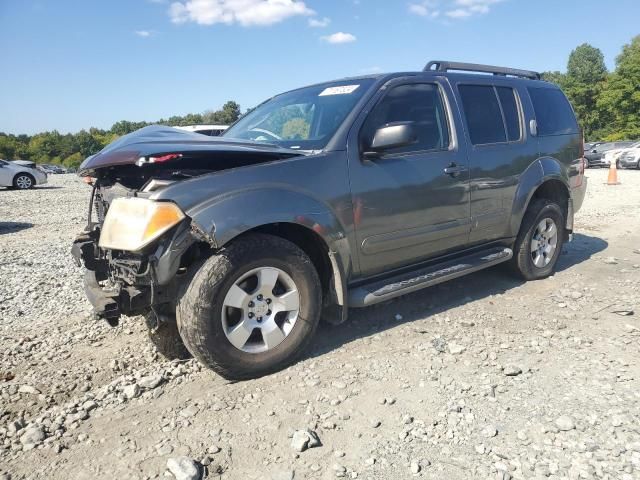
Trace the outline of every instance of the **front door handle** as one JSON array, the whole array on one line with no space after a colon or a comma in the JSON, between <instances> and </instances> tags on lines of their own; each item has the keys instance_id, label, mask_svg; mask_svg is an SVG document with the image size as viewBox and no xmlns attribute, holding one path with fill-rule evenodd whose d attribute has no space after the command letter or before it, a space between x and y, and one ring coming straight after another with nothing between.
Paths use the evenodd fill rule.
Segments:
<instances>
[{"instance_id":1,"label":"front door handle","mask_svg":"<svg viewBox=\"0 0 640 480\"><path fill-rule=\"evenodd\" d=\"M460 166L454 163L453 163L444 169L444 173L453 177L456 177L465 172L468 170L466 166Z\"/></svg>"}]
</instances>

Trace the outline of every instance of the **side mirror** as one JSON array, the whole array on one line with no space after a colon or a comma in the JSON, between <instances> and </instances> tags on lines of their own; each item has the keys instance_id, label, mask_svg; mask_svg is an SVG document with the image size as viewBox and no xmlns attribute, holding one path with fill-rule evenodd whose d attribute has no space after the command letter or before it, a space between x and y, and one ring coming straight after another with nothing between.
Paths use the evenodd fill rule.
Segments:
<instances>
[{"instance_id":1,"label":"side mirror","mask_svg":"<svg viewBox=\"0 0 640 480\"><path fill-rule=\"evenodd\" d=\"M403 147L417 142L417 136L413 122L393 122L385 125L377 130L370 145L364 153L364 157L376 157L385 151L390 149Z\"/></svg>"}]
</instances>

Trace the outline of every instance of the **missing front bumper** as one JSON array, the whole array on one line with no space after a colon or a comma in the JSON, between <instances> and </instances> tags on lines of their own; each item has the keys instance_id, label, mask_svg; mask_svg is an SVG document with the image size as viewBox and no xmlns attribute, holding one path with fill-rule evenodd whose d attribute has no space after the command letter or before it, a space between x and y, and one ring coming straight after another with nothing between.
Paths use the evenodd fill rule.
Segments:
<instances>
[{"instance_id":1,"label":"missing front bumper","mask_svg":"<svg viewBox=\"0 0 640 480\"><path fill-rule=\"evenodd\" d=\"M151 298L150 289L139 289L132 286L107 289L100 285L96 277L95 272L87 270L84 277L84 288L88 299L92 305L94 316L99 319L103 319L113 326L117 325L121 315L132 316L145 314L151 309Z\"/></svg>"}]
</instances>

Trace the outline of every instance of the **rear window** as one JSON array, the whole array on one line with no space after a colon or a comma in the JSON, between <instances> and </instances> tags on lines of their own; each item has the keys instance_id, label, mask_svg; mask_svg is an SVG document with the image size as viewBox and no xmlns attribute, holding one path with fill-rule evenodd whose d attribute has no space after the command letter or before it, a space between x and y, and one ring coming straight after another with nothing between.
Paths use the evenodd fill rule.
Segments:
<instances>
[{"instance_id":1,"label":"rear window","mask_svg":"<svg viewBox=\"0 0 640 480\"><path fill-rule=\"evenodd\" d=\"M564 94L559 89L549 88L539 88L529 87L528 91L532 101L536 117L539 136L571 134L578 133L579 129L572 109Z\"/></svg>"}]
</instances>

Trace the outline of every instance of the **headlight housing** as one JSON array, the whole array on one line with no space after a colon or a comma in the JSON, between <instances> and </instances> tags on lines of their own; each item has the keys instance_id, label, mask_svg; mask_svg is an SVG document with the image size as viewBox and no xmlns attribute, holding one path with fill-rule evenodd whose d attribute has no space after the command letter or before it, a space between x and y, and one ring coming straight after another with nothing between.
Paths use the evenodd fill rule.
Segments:
<instances>
[{"instance_id":1,"label":"headlight housing","mask_svg":"<svg viewBox=\"0 0 640 480\"><path fill-rule=\"evenodd\" d=\"M99 244L100 248L130 251L139 251L183 220L185 216L178 206L169 202L159 202L135 197L133 198L117 198L110 204L100 235Z\"/></svg>"}]
</instances>

